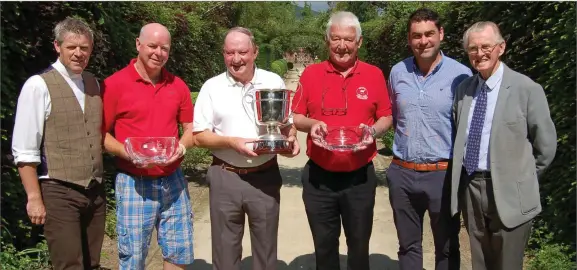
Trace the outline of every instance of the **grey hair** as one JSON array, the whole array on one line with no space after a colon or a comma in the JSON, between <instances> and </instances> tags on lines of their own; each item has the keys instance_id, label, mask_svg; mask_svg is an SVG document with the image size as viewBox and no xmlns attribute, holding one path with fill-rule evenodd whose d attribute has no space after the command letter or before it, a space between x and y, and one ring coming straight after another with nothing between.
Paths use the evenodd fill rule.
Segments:
<instances>
[{"instance_id":1,"label":"grey hair","mask_svg":"<svg viewBox=\"0 0 577 270\"><path fill-rule=\"evenodd\" d=\"M465 50L468 48L469 38L470 34L474 32L479 32L483 31L487 27L492 27L494 31L495 35L495 39L496 45L505 41L501 34L500 30L497 24L493 22L489 21L479 21L481 22L477 22L467 29L463 37L463 47Z\"/></svg>"},{"instance_id":2,"label":"grey hair","mask_svg":"<svg viewBox=\"0 0 577 270\"><path fill-rule=\"evenodd\" d=\"M53 30L54 37L58 45L61 45L63 42L66 34L69 33L80 35L83 35L89 38L93 43L94 37L93 30L84 21L74 18L69 17L64 20L58 23Z\"/></svg>"},{"instance_id":3,"label":"grey hair","mask_svg":"<svg viewBox=\"0 0 577 270\"><path fill-rule=\"evenodd\" d=\"M225 33L224 38L225 40L230 33L235 32L241 33L246 35L249 36L251 44L255 50L255 52L258 48L258 46L256 44L255 38L253 33L247 28L238 26L230 29ZM224 49L224 44L223 47Z\"/></svg>"},{"instance_id":4,"label":"grey hair","mask_svg":"<svg viewBox=\"0 0 577 270\"><path fill-rule=\"evenodd\" d=\"M362 34L361 26L357 16L350 12L344 11L340 11L331 15L331 16L326 26L326 40L330 40L330 29L333 25L346 26L351 26L355 28L356 32L356 41L359 41Z\"/></svg>"}]
</instances>

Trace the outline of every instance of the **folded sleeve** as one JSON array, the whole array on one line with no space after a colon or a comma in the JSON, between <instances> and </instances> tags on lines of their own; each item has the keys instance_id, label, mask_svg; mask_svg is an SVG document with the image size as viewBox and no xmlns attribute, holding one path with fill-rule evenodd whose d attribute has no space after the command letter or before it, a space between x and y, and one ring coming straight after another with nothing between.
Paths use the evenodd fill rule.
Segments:
<instances>
[{"instance_id":1,"label":"folded sleeve","mask_svg":"<svg viewBox=\"0 0 577 270\"><path fill-rule=\"evenodd\" d=\"M36 75L28 79L22 87L17 103L15 119L15 123L12 140L12 152L14 157L14 161L17 166L20 163L28 163L39 164L41 159L40 149L42 142L44 126L46 120L49 115L51 107L50 98L46 84L40 76Z\"/></svg>"}]
</instances>

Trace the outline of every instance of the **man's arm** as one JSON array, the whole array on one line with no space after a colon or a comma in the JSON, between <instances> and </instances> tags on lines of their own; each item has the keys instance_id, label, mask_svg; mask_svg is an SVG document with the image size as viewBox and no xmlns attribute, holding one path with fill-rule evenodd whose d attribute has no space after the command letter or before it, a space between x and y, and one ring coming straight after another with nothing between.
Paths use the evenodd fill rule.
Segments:
<instances>
[{"instance_id":1,"label":"man's arm","mask_svg":"<svg viewBox=\"0 0 577 270\"><path fill-rule=\"evenodd\" d=\"M187 149L194 147L195 143L194 142L194 138L192 126L194 124L190 123L182 123L183 133L183 134L179 142Z\"/></svg>"},{"instance_id":2,"label":"man's arm","mask_svg":"<svg viewBox=\"0 0 577 270\"><path fill-rule=\"evenodd\" d=\"M393 123L393 117L391 116L381 116L373 126L375 130L375 137L379 137L381 136L392 127Z\"/></svg>"},{"instance_id":3,"label":"man's arm","mask_svg":"<svg viewBox=\"0 0 577 270\"><path fill-rule=\"evenodd\" d=\"M255 142L255 139L250 139L235 137L222 136L215 133L210 130L205 130L198 132L194 132L194 141L197 146L206 148L211 149L224 149L228 148L233 149L240 154L251 157L259 156L247 146L247 143Z\"/></svg>"},{"instance_id":4,"label":"man's arm","mask_svg":"<svg viewBox=\"0 0 577 270\"><path fill-rule=\"evenodd\" d=\"M527 123L529 138L532 144L536 163L536 168L538 175L542 174L554 159L557 146L557 136L554 124L551 118L547 100L543 88L539 85L535 85L533 89L530 92L527 107Z\"/></svg>"},{"instance_id":5,"label":"man's arm","mask_svg":"<svg viewBox=\"0 0 577 270\"><path fill-rule=\"evenodd\" d=\"M113 155L121 158L130 161L131 159L126 152L124 146L124 144L119 142L110 132L106 132L104 138L104 147L105 151Z\"/></svg>"},{"instance_id":6,"label":"man's arm","mask_svg":"<svg viewBox=\"0 0 577 270\"><path fill-rule=\"evenodd\" d=\"M43 135L43 131L46 117L50 110L50 101L47 87L43 79L39 76L34 76L25 82L18 99L12 143L12 152L14 157L14 161L17 166L20 177L27 196L27 213L33 224L44 224L46 214L37 173L37 166L41 163L40 151Z\"/></svg>"},{"instance_id":7,"label":"man's arm","mask_svg":"<svg viewBox=\"0 0 577 270\"><path fill-rule=\"evenodd\" d=\"M312 132L311 131L312 126L321 122L318 120L312 119L305 116L304 115L295 113L293 119L294 125L297 130L303 132L308 133Z\"/></svg>"}]
</instances>

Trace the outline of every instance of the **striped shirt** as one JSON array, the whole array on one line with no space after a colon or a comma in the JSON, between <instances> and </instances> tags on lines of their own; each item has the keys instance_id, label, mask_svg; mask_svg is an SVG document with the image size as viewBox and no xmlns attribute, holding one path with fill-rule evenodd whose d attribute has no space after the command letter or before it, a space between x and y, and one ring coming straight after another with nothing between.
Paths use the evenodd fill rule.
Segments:
<instances>
[{"instance_id":1,"label":"striped shirt","mask_svg":"<svg viewBox=\"0 0 577 270\"><path fill-rule=\"evenodd\" d=\"M453 59L442 54L442 60L426 78L420 71L413 57L406 58L392 68L389 80L389 88L393 112L395 131L393 149L393 154L402 160L419 163L426 163L452 158L452 108L454 93L458 85L466 78L472 75L471 70Z\"/></svg>"}]
</instances>

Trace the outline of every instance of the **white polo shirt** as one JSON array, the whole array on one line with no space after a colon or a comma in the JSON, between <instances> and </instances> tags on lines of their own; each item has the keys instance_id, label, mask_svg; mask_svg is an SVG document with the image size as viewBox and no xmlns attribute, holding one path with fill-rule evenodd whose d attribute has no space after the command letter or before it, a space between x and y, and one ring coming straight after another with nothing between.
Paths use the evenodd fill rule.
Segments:
<instances>
[{"instance_id":1,"label":"white polo shirt","mask_svg":"<svg viewBox=\"0 0 577 270\"><path fill-rule=\"evenodd\" d=\"M203 85L196 100L194 108L194 113L193 132L200 132L206 130L212 130L216 135L254 139L258 138L260 129L261 134L265 134L267 128L257 126L253 110L254 90L265 88L285 88L284 82L280 76L274 73L264 70L256 68L254 77L249 84L245 85L234 80L227 71L206 81ZM236 167L254 167L263 164L275 156L271 154L260 155L257 157L249 157L239 154L234 149L211 149L212 154L222 160Z\"/></svg>"}]
</instances>

